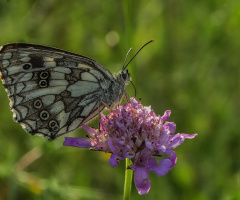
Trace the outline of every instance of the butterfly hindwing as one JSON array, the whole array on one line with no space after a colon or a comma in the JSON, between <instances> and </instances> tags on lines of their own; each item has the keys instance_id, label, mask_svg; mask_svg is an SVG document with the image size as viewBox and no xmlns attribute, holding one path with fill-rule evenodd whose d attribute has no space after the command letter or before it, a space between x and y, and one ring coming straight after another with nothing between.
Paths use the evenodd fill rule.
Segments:
<instances>
[{"instance_id":1,"label":"butterfly hindwing","mask_svg":"<svg viewBox=\"0 0 240 200\"><path fill-rule=\"evenodd\" d=\"M87 122L98 114L106 106L103 102L107 95L111 98L110 89L115 80L110 72L96 61L86 57L61 50L38 45L20 44L11 44L3 46L0 52L0 66L1 78L5 88L8 93L10 101L10 107L14 114L14 119L28 132L32 134L39 134L49 139L53 139L68 132L72 131L77 128L83 123ZM111 107L112 101L105 100Z\"/></svg>"}]
</instances>

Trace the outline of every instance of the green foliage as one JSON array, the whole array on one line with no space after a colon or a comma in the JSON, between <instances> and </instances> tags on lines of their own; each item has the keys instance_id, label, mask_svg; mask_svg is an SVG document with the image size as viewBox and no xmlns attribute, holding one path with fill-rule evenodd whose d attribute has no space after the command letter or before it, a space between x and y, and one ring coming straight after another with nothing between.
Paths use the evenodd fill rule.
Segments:
<instances>
[{"instance_id":1,"label":"green foliage","mask_svg":"<svg viewBox=\"0 0 240 200\"><path fill-rule=\"evenodd\" d=\"M132 199L198 200L227 199L240 199L240 182L240 132L238 128L240 116L240 69L239 65L240 39L240 4L239 0L225 1L221 0L217 1L164 0L114 1L97 1L29 0L22 1L12 0L0 0L0 37L1 45L14 42L22 42L48 45L88 56L98 61L113 72L117 72L121 69L126 53L131 46L134 53L146 42L154 38L154 43L148 45L130 65L129 70L132 75L133 82L144 105L151 105L155 112L161 115L168 109L173 111L170 120L177 124L177 132L184 132L190 134L197 132L199 136L193 140L188 140L176 150L178 157L178 162L173 170L163 178L151 173L152 186L149 194L140 197L133 185ZM122 199L124 176L124 161L116 168L111 168L108 162L108 156L102 153L62 146L64 137L50 143L38 137L32 137L23 131L20 126L12 121L12 114L9 109L7 96L1 83L0 93L0 200L31 199L66 199L71 200L84 199ZM86 134L81 128L68 136L82 137ZM132 85L128 86L130 96L134 95ZM90 123L97 128L97 119Z\"/></svg>"}]
</instances>

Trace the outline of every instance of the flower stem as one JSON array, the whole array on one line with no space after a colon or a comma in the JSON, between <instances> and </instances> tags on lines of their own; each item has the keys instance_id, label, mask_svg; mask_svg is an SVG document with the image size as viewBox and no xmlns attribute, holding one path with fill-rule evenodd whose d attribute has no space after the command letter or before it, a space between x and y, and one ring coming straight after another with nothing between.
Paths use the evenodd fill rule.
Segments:
<instances>
[{"instance_id":1,"label":"flower stem","mask_svg":"<svg viewBox=\"0 0 240 200\"><path fill-rule=\"evenodd\" d=\"M125 160L126 162L125 177L124 189L124 193L123 200L129 200L130 198L131 191L132 181L133 170L127 168L132 164L132 163L131 159L126 158Z\"/></svg>"}]
</instances>

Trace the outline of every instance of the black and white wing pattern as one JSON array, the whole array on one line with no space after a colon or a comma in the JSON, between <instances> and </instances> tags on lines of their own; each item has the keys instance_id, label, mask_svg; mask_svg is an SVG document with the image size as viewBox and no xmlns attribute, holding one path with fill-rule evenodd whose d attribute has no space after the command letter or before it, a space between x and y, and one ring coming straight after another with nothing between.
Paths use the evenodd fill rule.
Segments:
<instances>
[{"instance_id":1,"label":"black and white wing pattern","mask_svg":"<svg viewBox=\"0 0 240 200\"><path fill-rule=\"evenodd\" d=\"M106 107L112 108L121 101L126 85L130 80L130 76L128 72L121 71L115 77L103 66L94 60L84 56L53 48L39 45L20 43L3 45L0 49L0 75L4 86L10 100L10 108L13 113L14 120L20 124L25 130L33 135L40 135L50 140L72 131L93 118Z\"/></svg>"}]
</instances>

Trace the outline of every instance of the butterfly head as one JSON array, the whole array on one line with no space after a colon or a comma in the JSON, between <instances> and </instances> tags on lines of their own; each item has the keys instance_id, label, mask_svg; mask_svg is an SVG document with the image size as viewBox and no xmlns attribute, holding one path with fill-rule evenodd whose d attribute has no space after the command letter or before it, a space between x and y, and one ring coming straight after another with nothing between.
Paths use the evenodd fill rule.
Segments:
<instances>
[{"instance_id":1,"label":"butterfly head","mask_svg":"<svg viewBox=\"0 0 240 200\"><path fill-rule=\"evenodd\" d=\"M131 80L130 73L127 71L129 70L123 71L124 70L120 71L120 75L119 75L122 80L125 84L126 86Z\"/></svg>"}]
</instances>

